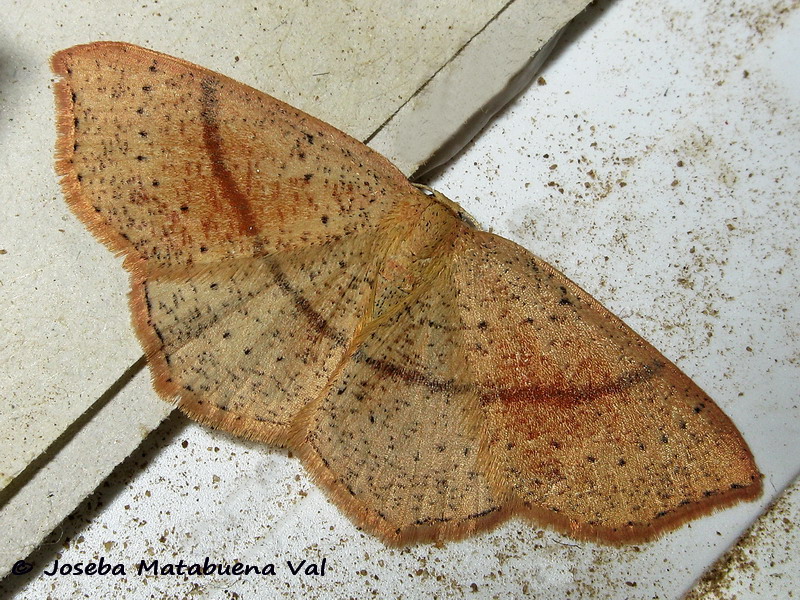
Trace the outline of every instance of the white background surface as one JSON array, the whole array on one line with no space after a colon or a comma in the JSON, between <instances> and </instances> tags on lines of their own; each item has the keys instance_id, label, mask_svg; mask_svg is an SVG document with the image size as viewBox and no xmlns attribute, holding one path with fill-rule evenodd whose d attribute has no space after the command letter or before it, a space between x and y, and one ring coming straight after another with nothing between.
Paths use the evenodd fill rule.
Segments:
<instances>
[{"instance_id":1,"label":"white background surface","mask_svg":"<svg viewBox=\"0 0 800 600\"><path fill-rule=\"evenodd\" d=\"M30 558L38 570L25 580L0 583L0 595L34 598L75 596L140 598L202 595L206 597L396 597L675 598L685 591L702 570L798 472L798 269L795 257L800 219L796 195L800 187L800 84L794 66L800 31L797 3L710 3L621 1L594 5L569 31L542 75L547 85L533 85L441 173L428 182L472 212L485 227L521 243L555 265L643 335L697 381L735 421L750 444L765 478L765 499L704 518L652 544L613 550L573 541L515 520L487 534L442 548L423 546L392 550L354 528L308 480L299 463L284 452L228 437L173 416ZM220 577L137 576L133 566L141 560L200 562L207 555L215 562L276 563L276 576ZM53 559L74 562L100 559L126 564L126 577L47 577ZM328 563L325 577L291 576L284 561L322 561ZM799 583L786 576L787 591Z\"/></svg>"}]
</instances>

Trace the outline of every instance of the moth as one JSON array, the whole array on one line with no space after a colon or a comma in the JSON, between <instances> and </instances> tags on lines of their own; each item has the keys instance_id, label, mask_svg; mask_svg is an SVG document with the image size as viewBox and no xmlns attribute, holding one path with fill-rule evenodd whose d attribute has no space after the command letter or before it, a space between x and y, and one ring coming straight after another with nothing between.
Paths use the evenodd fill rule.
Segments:
<instances>
[{"instance_id":1,"label":"moth","mask_svg":"<svg viewBox=\"0 0 800 600\"><path fill-rule=\"evenodd\" d=\"M665 357L560 272L511 241L477 229L454 201L412 185L388 160L337 129L252 88L186 61L125 43L98 42L66 49L52 56L57 110L57 172L70 208L99 240L123 258L131 279L130 303L134 327L146 354L157 392L195 420L244 437L292 449L333 502L359 526L392 545L463 538L518 515L576 538L615 544L648 540L695 517L761 494L761 477L748 446L732 422L705 393Z\"/></svg>"}]
</instances>

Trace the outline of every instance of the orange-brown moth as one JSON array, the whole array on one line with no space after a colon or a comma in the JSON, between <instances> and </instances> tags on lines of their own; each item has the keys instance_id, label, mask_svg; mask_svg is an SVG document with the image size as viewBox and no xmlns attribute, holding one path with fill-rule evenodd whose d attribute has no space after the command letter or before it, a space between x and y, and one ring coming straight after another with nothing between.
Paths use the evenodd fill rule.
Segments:
<instances>
[{"instance_id":1,"label":"orange-brown moth","mask_svg":"<svg viewBox=\"0 0 800 600\"><path fill-rule=\"evenodd\" d=\"M472 227L454 202L416 188L386 159L337 129L254 89L188 62L129 44L100 42L68 48L52 56L57 107L57 169L70 208L103 243L123 257L132 281L130 300L135 329L144 347L157 391L194 419L235 434L292 449L331 498L355 523L391 544L459 539L518 514L577 538L616 543L648 540L690 519L761 494L761 477L742 435L714 402L673 364L565 276L518 245Z\"/></svg>"}]
</instances>

